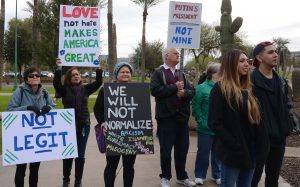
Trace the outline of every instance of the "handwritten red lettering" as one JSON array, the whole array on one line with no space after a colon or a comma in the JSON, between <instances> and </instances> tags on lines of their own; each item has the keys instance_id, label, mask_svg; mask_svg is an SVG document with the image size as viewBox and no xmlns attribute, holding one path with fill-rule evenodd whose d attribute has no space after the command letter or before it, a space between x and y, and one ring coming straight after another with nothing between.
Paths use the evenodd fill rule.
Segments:
<instances>
[{"instance_id":1,"label":"handwritten red lettering","mask_svg":"<svg viewBox=\"0 0 300 187\"><path fill-rule=\"evenodd\" d=\"M97 12L98 10L98 8L90 7L87 8L83 7L75 7L70 14L68 11L67 13L66 6L63 6L63 10L62 10L63 12L62 13L63 17L69 17L78 18L82 16L85 18L98 18Z\"/></svg>"}]
</instances>

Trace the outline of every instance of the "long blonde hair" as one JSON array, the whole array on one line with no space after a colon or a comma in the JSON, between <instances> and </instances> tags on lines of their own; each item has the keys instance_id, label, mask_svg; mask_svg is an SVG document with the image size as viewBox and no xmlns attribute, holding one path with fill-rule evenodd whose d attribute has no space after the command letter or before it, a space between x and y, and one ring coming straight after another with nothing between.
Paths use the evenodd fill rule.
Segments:
<instances>
[{"instance_id":1,"label":"long blonde hair","mask_svg":"<svg viewBox=\"0 0 300 187\"><path fill-rule=\"evenodd\" d=\"M245 53L240 50L236 49L232 49L223 56L220 71L220 76L221 89L224 96L230 108L234 110L232 103L233 98L239 109L242 102L242 91L246 91L248 94L247 109L248 107L248 118L251 124L259 124L261 119L261 115L259 106L258 101L253 94L252 89L252 85L250 81L250 69L248 75L240 76L238 72L238 66L240 55Z\"/></svg>"}]
</instances>

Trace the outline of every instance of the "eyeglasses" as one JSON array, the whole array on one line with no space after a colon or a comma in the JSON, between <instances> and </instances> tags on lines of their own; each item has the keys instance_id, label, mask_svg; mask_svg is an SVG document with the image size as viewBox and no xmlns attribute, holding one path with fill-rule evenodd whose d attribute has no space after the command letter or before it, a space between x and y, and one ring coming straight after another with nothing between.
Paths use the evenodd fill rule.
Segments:
<instances>
[{"instance_id":1,"label":"eyeglasses","mask_svg":"<svg viewBox=\"0 0 300 187\"><path fill-rule=\"evenodd\" d=\"M32 78L37 77L35 78L40 78L40 74L32 73L31 72L28 76L28 78Z\"/></svg>"}]
</instances>

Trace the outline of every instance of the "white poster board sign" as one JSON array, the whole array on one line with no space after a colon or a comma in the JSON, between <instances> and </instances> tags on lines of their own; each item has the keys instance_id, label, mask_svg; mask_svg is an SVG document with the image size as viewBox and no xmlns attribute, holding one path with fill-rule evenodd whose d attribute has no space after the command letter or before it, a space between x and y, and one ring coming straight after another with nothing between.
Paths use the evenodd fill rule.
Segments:
<instances>
[{"instance_id":1,"label":"white poster board sign","mask_svg":"<svg viewBox=\"0 0 300 187\"><path fill-rule=\"evenodd\" d=\"M86 7L76 6L60 5L60 17L59 40L59 48L58 55L62 62L62 66L74 66L95 67L99 67L100 61L99 57L100 57L100 7Z\"/></svg>"},{"instance_id":2,"label":"white poster board sign","mask_svg":"<svg viewBox=\"0 0 300 187\"><path fill-rule=\"evenodd\" d=\"M170 1L169 8L169 17L168 34L168 38L167 47L170 48L194 49L200 49L200 39L201 23L202 3L196 3L178 2Z\"/></svg>"},{"instance_id":3,"label":"white poster board sign","mask_svg":"<svg viewBox=\"0 0 300 187\"><path fill-rule=\"evenodd\" d=\"M34 113L30 111L4 112L2 114L2 157L4 166L25 163L72 158L78 157L77 147L74 109L62 109L60 110L52 110L47 114L38 116Z\"/></svg>"}]
</instances>

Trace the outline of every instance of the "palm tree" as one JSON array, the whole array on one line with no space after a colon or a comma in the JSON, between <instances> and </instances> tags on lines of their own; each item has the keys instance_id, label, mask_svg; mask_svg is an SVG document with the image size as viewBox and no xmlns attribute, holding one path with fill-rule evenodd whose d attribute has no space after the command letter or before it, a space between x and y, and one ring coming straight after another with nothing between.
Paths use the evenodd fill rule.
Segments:
<instances>
[{"instance_id":1,"label":"palm tree","mask_svg":"<svg viewBox=\"0 0 300 187\"><path fill-rule=\"evenodd\" d=\"M114 64L115 64L114 59L114 47L113 30L113 0L108 0L108 10L107 15L108 33L108 56L109 74L109 78L111 82L113 77L112 75Z\"/></svg>"},{"instance_id":2,"label":"palm tree","mask_svg":"<svg viewBox=\"0 0 300 187\"><path fill-rule=\"evenodd\" d=\"M142 44L141 63L142 81L143 83L145 80L145 58L146 40L145 36L146 34L146 21L148 13L148 8L157 4L160 2L164 1L162 0L130 0L143 8L143 20L142 37Z\"/></svg>"},{"instance_id":3,"label":"palm tree","mask_svg":"<svg viewBox=\"0 0 300 187\"><path fill-rule=\"evenodd\" d=\"M3 72L4 62L4 55L3 51L4 41L4 33L5 17L5 0L1 0L1 5L0 22L0 90L2 89L3 75L2 77Z\"/></svg>"},{"instance_id":4,"label":"palm tree","mask_svg":"<svg viewBox=\"0 0 300 187\"><path fill-rule=\"evenodd\" d=\"M277 72L280 68L283 72L283 77L286 73L287 64L288 60L289 62L290 52L287 46L290 42L290 41L291 40L280 37L276 37L278 38L273 38L274 43L276 44L276 48L278 52L279 58L279 64L276 68Z\"/></svg>"}]
</instances>

